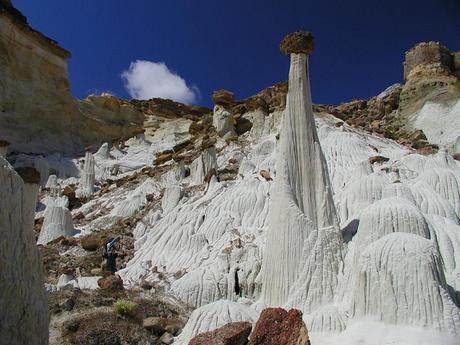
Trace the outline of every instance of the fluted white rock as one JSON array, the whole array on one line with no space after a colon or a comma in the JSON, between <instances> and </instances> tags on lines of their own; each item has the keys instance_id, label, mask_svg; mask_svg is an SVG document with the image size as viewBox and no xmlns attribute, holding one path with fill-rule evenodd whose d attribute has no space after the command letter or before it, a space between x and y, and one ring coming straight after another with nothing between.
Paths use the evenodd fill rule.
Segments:
<instances>
[{"instance_id":1,"label":"fluted white rock","mask_svg":"<svg viewBox=\"0 0 460 345\"><path fill-rule=\"evenodd\" d=\"M373 316L385 322L395 324L413 324L421 326L430 326L454 334L458 334L460 327L460 312L449 296L443 272L441 259L435 245L429 240L417 235L404 233L394 233L383 237L367 247L360 257L358 268L359 278L355 287L352 305L352 313L354 317L365 317Z\"/></svg>"},{"instance_id":2,"label":"fluted white rock","mask_svg":"<svg viewBox=\"0 0 460 345\"><path fill-rule=\"evenodd\" d=\"M216 129L218 136L225 139L230 137L237 136L234 128L235 122L232 115L230 111L224 107L220 105L215 105L213 112L213 125Z\"/></svg>"},{"instance_id":3,"label":"fluted white rock","mask_svg":"<svg viewBox=\"0 0 460 345\"><path fill-rule=\"evenodd\" d=\"M62 236L70 236L74 235L74 229L72 220L72 216L70 212L67 208L61 206L53 205L49 205L45 211L44 216L44 221L36 244L46 244Z\"/></svg>"},{"instance_id":4,"label":"fluted white rock","mask_svg":"<svg viewBox=\"0 0 460 345\"><path fill-rule=\"evenodd\" d=\"M175 344L179 345L183 345L187 344L189 340L198 334L216 329L228 323L245 321L253 324L257 321L259 314L249 307L243 304L225 300L221 300L216 302L209 304L194 310L191 315L180 336L176 340Z\"/></svg>"},{"instance_id":5,"label":"fluted white rock","mask_svg":"<svg viewBox=\"0 0 460 345\"><path fill-rule=\"evenodd\" d=\"M34 213L38 188L38 184L24 183L4 158L0 157L0 217L0 232L1 236L0 247L0 301L1 310L0 319L1 344L27 344L48 345L48 305L44 287L44 272L41 256L35 244L35 239L33 229Z\"/></svg>"},{"instance_id":6,"label":"fluted white rock","mask_svg":"<svg viewBox=\"0 0 460 345\"><path fill-rule=\"evenodd\" d=\"M173 185L166 188L165 189L162 201L162 208L164 213L166 213L170 211L175 208L181 199L184 193L184 192L181 186L175 185Z\"/></svg>"},{"instance_id":7,"label":"fluted white rock","mask_svg":"<svg viewBox=\"0 0 460 345\"><path fill-rule=\"evenodd\" d=\"M77 197L82 197L87 198L91 197L94 192L95 182L95 161L94 157L91 152L86 152L85 157L85 161L83 171L81 174L80 183L78 188L76 192Z\"/></svg>"},{"instance_id":8,"label":"fluted white rock","mask_svg":"<svg viewBox=\"0 0 460 345\"><path fill-rule=\"evenodd\" d=\"M326 164L318 139L313 114L308 76L307 55L303 53L292 53L289 77L289 88L285 113L282 122L280 137L280 145L277 159L276 176L266 243L261 273L262 291L261 300L264 305L279 306L286 304L302 308L306 313L312 312L320 306L331 302L337 285L337 277L341 260L341 238Z\"/></svg>"},{"instance_id":9,"label":"fluted white rock","mask_svg":"<svg viewBox=\"0 0 460 345\"><path fill-rule=\"evenodd\" d=\"M198 185L203 184L205 178L208 173L213 169L217 169L217 162L216 151L214 146L212 146L203 151L199 157L193 161L190 167L190 176L192 185Z\"/></svg>"}]
</instances>

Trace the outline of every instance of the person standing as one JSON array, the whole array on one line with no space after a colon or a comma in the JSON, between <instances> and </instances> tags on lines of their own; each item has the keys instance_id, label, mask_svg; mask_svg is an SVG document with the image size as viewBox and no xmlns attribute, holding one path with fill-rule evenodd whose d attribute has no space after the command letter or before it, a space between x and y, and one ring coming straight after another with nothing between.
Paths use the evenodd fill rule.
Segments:
<instances>
[{"instance_id":1,"label":"person standing","mask_svg":"<svg viewBox=\"0 0 460 345\"><path fill-rule=\"evenodd\" d=\"M118 255L117 251L116 250L117 244L120 238L121 237L117 237L115 238L109 238L109 240L104 244L103 249L103 255L102 255L106 260L106 271L108 272L115 273L116 271L116 259Z\"/></svg>"}]
</instances>

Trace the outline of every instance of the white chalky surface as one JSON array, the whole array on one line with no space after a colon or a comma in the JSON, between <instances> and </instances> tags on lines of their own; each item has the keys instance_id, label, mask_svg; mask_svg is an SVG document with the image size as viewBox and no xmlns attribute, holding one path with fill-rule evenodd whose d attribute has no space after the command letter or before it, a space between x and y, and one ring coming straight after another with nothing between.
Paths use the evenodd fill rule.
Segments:
<instances>
[{"instance_id":1,"label":"white chalky surface","mask_svg":"<svg viewBox=\"0 0 460 345\"><path fill-rule=\"evenodd\" d=\"M36 244L46 244L62 236L74 236L74 230L71 213L66 207L55 205L48 205L44 213L44 219L43 224Z\"/></svg>"},{"instance_id":2,"label":"white chalky surface","mask_svg":"<svg viewBox=\"0 0 460 345\"><path fill-rule=\"evenodd\" d=\"M173 344L182 345L186 345L191 338L198 334L218 328L230 322L240 322L244 321L252 323L254 326L260 314L255 311L246 305L225 300L221 300L196 309L197 310L193 311L187 323L179 337L178 336Z\"/></svg>"},{"instance_id":3,"label":"white chalky surface","mask_svg":"<svg viewBox=\"0 0 460 345\"><path fill-rule=\"evenodd\" d=\"M48 305L44 285L44 272L41 256L36 246L33 228L34 207L37 189L32 192L33 187L25 185L6 160L0 156L0 233L1 237L0 246L0 332L2 344L31 344L44 345L48 344Z\"/></svg>"}]
</instances>

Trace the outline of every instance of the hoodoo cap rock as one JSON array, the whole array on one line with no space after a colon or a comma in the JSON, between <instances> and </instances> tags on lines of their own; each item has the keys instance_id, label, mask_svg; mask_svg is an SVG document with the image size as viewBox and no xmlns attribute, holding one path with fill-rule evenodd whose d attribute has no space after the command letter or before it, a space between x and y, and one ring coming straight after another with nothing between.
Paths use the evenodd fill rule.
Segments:
<instances>
[{"instance_id":1,"label":"hoodoo cap rock","mask_svg":"<svg viewBox=\"0 0 460 345\"><path fill-rule=\"evenodd\" d=\"M19 167L15 169L17 173L18 173L25 183L38 184L40 184L40 174L35 168L31 167Z\"/></svg>"},{"instance_id":2,"label":"hoodoo cap rock","mask_svg":"<svg viewBox=\"0 0 460 345\"><path fill-rule=\"evenodd\" d=\"M312 33L303 31L299 31L287 35L280 43L280 49L284 54L289 55L293 53L299 54L300 53L309 54L313 51L314 47L314 39Z\"/></svg>"}]
</instances>

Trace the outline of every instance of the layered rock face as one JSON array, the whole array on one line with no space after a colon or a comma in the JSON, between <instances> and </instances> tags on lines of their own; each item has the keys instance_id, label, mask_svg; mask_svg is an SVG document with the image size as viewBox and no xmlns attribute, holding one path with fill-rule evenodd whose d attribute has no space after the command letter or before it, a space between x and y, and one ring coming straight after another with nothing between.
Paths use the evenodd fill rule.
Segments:
<instances>
[{"instance_id":1,"label":"layered rock face","mask_svg":"<svg viewBox=\"0 0 460 345\"><path fill-rule=\"evenodd\" d=\"M76 102L71 95L67 64L70 53L51 40L29 26L26 18L7 1L1 1L0 6L0 73L2 77L0 81L0 137L12 143L11 151L40 153L45 152L53 152L72 153L81 151L84 145L130 137L136 129L142 126L144 119L143 113L133 105L106 95L89 97L88 99Z\"/></svg>"},{"instance_id":2,"label":"layered rock face","mask_svg":"<svg viewBox=\"0 0 460 345\"><path fill-rule=\"evenodd\" d=\"M460 142L460 137L457 132L460 125L458 118L460 111L460 72L458 62L459 53L452 53L444 46L437 42L424 42L417 45L406 53L405 70L405 76L406 82L401 92L399 108L399 115L409 119L409 125L422 130L430 142L439 146L448 148L451 152L456 153L460 152L455 146Z\"/></svg>"},{"instance_id":3,"label":"layered rock face","mask_svg":"<svg viewBox=\"0 0 460 345\"><path fill-rule=\"evenodd\" d=\"M296 35L286 37L281 46L285 53L291 55L291 65L289 75L289 87L286 110L284 114L280 136L280 145L277 160L277 174L275 181L269 226L262 270L262 292L261 299L266 305L279 306L289 303L311 312L322 304L331 302L337 282L337 274L341 258L340 250L341 242L327 169L316 131L313 115L308 77L307 56L305 52L313 47L311 34Z\"/></svg>"},{"instance_id":4,"label":"layered rock face","mask_svg":"<svg viewBox=\"0 0 460 345\"><path fill-rule=\"evenodd\" d=\"M0 230L2 238L0 252L1 263L0 270L0 303L2 310L0 314L0 326L1 342L5 344L33 344L44 345L48 344L48 310L47 299L44 288L44 272L42 264L42 259L35 244L33 229L34 214L38 189L38 179L28 171L24 171L24 183L4 158L0 156L0 179L2 183L0 187Z\"/></svg>"},{"instance_id":5,"label":"layered rock face","mask_svg":"<svg viewBox=\"0 0 460 345\"><path fill-rule=\"evenodd\" d=\"M412 70L419 66L426 66L436 64L442 69L446 70L449 73L458 73L457 67L454 63L455 57L457 53L452 53L444 46L438 42L434 42L423 42L418 44L410 50L406 52L404 66L404 79L406 80L410 79Z\"/></svg>"},{"instance_id":6,"label":"layered rock face","mask_svg":"<svg viewBox=\"0 0 460 345\"><path fill-rule=\"evenodd\" d=\"M70 116L76 112L75 104L70 93L66 60L70 57L70 53L60 47L56 43L29 27L26 18L9 5L2 3L0 13L0 70L2 77L0 83L0 136L10 141L14 150L28 151L33 145L37 150L44 149L46 145L50 145L55 151L59 151L63 148L73 149L75 144L70 136L63 134L70 128L75 127L75 119Z\"/></svg>"}]
</instances>

